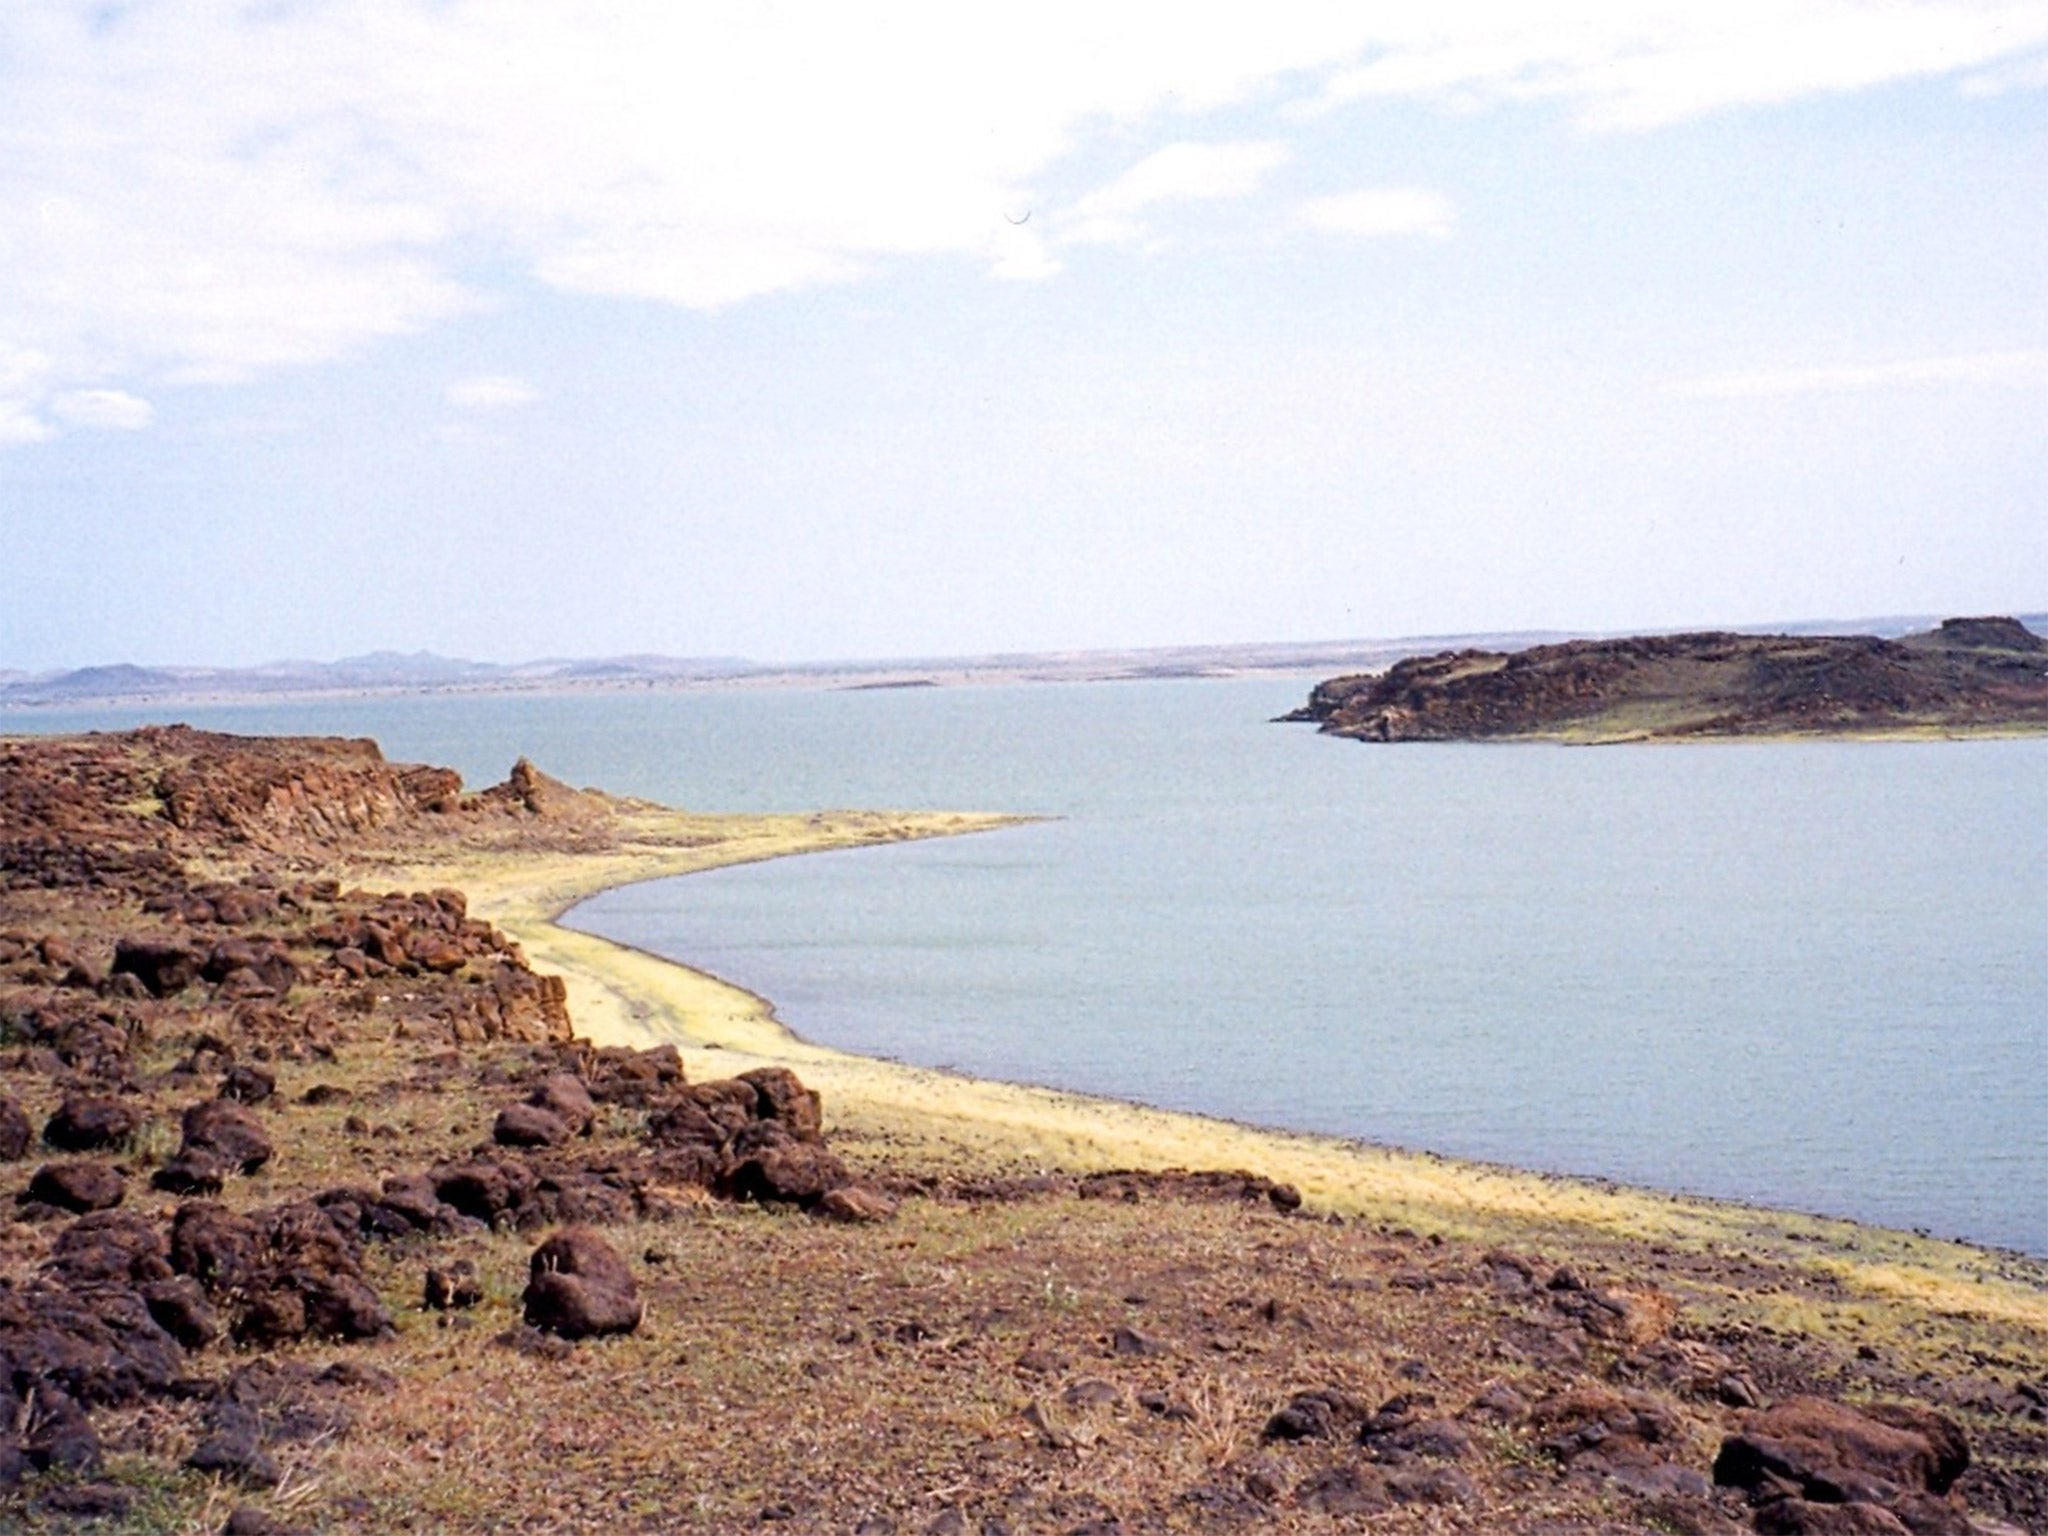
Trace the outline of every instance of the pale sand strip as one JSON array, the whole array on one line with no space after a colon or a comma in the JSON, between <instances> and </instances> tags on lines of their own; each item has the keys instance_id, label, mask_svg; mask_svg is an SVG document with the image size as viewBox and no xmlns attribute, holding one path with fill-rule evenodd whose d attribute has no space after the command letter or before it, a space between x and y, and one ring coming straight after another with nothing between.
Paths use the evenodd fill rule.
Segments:
<instances>
[{"instance_id":1,"label":"pale sand strip","mask_svg":"<svg viewBox=\"0 0 2048 1536\"><path fill-rule=\"evenodd\" d=\"M411 886L455 885L468 893L471 910L517 939L536 968L564 976L577 1029L599 1044L677 1043L692 1079L728 1076L768 1061L788 1065L823 1093L833 1134L850 1147L883 1149L913 1166L992 1173L1119 1168L1244 1168L1295 1184L1315 1208L1451 1235L1542 1245L1630 1237L1708 1253L1765 1255L1841 1281L1840 1305L1744 1296L1744 1311L1794 1325L1888 1332L1929 1312L1967 1331L1970 1318L2020 1328L2048 1351L2048 1264L1841 1222L1475 1164L1326 1137L1292 1134L1037 1087L994 1082L854 1055L800 1039L780 1024L767 1000L683 965L557 925L575 902L618 885L788 854L978 831L1014 824L1016 818L943 813L826 813L812 816L710 817L644 808L627 814L622 847L597 854L490 855L352 871L356 876Z\"/></svg>"}]
</instances>

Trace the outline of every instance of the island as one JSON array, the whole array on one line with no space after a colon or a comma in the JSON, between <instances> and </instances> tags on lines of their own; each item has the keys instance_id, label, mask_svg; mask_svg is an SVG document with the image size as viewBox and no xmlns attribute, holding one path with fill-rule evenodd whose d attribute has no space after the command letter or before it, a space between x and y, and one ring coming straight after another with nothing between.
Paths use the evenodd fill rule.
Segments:
<instances>
[{"instance_id":1,"label":"island","mask_svg":"<svg viewBox=\"0 0 2048 1536\"><path fill-rule=\"evenodd\" d=\"M818 849L994 831L1012 818L960 813L706 816L568 786L522 760L500 784L473 792L449 769L389 762L371 741L243 738L161 726L105 735L0 738L0 1529L24 1532L604 1532L1118 1533L1278 1530L2017 1533L2048 1528L2048 1263L1829 1220L1284 1133L849 1055L791 1035L758 996L556 922L583 895L623 882Z\"/></svg>"},{"instance_id":2,"label":"island","mask_svg":"<svg viewBox=\"0 0 2048 1536\"><path fill-rule=\"evenodd\" d=\"M1281 719L1316 723L1328 734L1375 742L1505 740L1600 742L1695 740L1720 737L1985 735L2048 732L2048 642L2011 617L1947 619L1933 630L1892 640L1875 636L1761 635L1715 632L1564 641L1511 652L1468 648L1400 660L1383 672L1335 677L1316 685L1306 705Z\"/></svg>"}]
</instances>

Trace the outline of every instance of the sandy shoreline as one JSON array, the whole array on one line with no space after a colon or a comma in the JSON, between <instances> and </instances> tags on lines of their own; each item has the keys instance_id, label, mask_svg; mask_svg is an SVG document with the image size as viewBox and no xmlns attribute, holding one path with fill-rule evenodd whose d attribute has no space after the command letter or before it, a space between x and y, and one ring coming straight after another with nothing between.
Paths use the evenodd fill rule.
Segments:
<instances>
[{"instance_id":1,"label":"sandy shoreline","mask_svg":"<svg viewBox=\"0 0 2048 1536\"><path fill-rule=\"evenodd\" d=\"M484 854L358 870L365 879L465 889L472 909L521 943L534 967L564 976L577 1030L600 1044L677 1043L693 1078L724 1077L769 1061L791 1066L823 1095L835 1142L852 1153L959 1174L1181 1167L1244 1168L1297 1185L1314 1209L1452 1237L1564 1247L1619 1242L1662 1244L1679 1254L1768 1256L1832 1278L1842 1299L1817 1318L1814 1304L1727 1291L1751 1316L1854 1332L1901 1312L2016 1325L2048 1342L2048 1261L1841 1221L1486 1165L1327 1137L1280 1131L1034 1086L1005 1083L861 1056L804 1040L782 1025L768 999L673 961L559 924L577 902L615 886L798 853L991 830L1022 819L997 815L855 812L781 816L704 816L636 806L622 815L618 847L595 853Z\"/></svg>"}]
</instances>

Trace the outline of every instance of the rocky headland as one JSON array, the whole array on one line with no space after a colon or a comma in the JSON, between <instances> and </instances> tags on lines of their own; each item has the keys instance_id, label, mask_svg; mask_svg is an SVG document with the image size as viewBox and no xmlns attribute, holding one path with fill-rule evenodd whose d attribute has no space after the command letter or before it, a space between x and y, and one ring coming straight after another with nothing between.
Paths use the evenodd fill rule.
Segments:
<instances>
[{"instance_id":1,"label":"rocky headland","mask_svg":"<svg viewBox=\"0 0 2048 1536\"><path fill-rule=\"evenodd\" d=\"M1716 632L1565 642L1510 652L1468 649L1403 659L1381 673L1337 677L1316 685L1304 707L1282 718L1315 723L1330 734L1377 742L1530 739L1609 741L1812 735L1909 735L2011 733L2048 730L2048 643L2012 618L1951 618L1934 630L1893 640L1873 636L1749 635Z\"/></svg>"},{"instance_id":2,"label":"rocky headland","mask_svg":"<svg viewBox=\"0 0 2048 1536\"><path fill-rule=\"evenodd\" d=\"M150 1532L435 1531L1165 1532L1169 1531L1892 1532L1994 1536L2048 1527L2048 1270L2030 1261L1831 1224L1548 1181L836 1059L664 987L673 968L522 918L568 973L544 971L505 924L605 881L777 852L976 829L992 817L697 818L562 785L526 764L477 794L446 770L388 763L370 742L240 739L171 728L0 745L0 1528Z\"/></svg>"}]
</instances>

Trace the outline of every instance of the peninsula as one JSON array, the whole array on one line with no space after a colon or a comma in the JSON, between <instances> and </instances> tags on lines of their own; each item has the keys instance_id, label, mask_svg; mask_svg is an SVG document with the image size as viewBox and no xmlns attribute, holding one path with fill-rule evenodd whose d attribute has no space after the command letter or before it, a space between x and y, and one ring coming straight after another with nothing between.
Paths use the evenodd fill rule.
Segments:
<instances>
[{"instance_id":1,"label":"peninsula","mask_svg":"<svg viewBox=\"0 0 2048 1536\"><path fill-rule=\"evenodd\" d=\"M566 786L524 762L482 792L443 768L389 763L370 741L239 738L171 727L0 743L0 1528L28 1533L576 1532L1143 1533L1216 1531L1941 1532L2004 1536L2048 1528L2048 1273L2037 1260L1810 1217L1521 1173L857 1058L790 1036L762 998L554 922L569 904L607 885L808 850L989 830L1008 818L949 813L703 816Z\"/></svg>"},{"instance_id":2,"label":"peninsula","mask_svg":"<svg viewBox=\"0 0 2048 1536\"><path fill-rule=\"evenodd\" d=\"M1892 640L1875 636L1755 635L1715 632L1561 642L1512 652L1469 648L1404 659L1380 673L1339 676L1316 685L1305 706L1282 718L1317 723L1326 733L1374 742L1534 739L1587 742L1682 740L1718 737L2009 734L2048 731L2048 642L2010 617L1946 619L1937 629Z\"/></svg>"}]
</instances>

